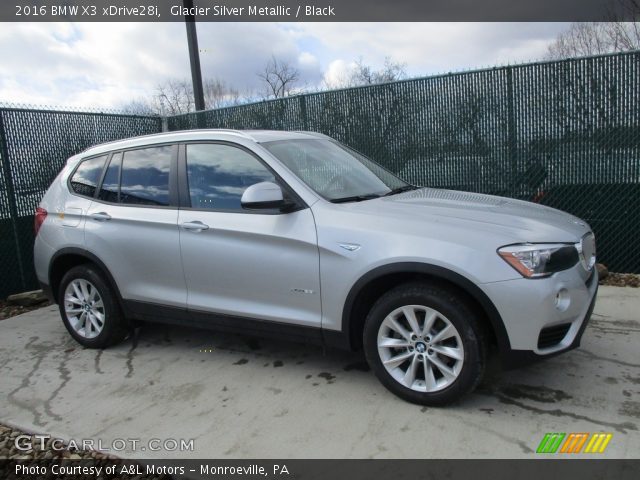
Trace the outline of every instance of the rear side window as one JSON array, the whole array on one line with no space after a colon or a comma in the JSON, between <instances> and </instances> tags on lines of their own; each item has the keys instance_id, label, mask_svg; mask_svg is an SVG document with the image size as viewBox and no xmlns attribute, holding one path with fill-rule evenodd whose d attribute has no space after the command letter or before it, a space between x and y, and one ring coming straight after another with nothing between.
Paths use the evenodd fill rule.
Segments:
<instances>
[{"instance_id":1,"label":"rear side window","mask_svg":"<svg viewBox=\"0 0 640 480\"><path fill-rule=\"evenodd\" d=\"M107 155L88 159L81 162L70 179L70 184L73 191L77 194L89 197L93 197L103 169L107 156Z\"/></svg>"},{"instance_id":2,"label":"rear side window","mask_svg":"<svg viewBox=\"0 0 640 480\"><path fill-rule=\"evenodd\" d=\"M98 199L109 202L116 203L118 202L120 175L120 169L122 157L122 153L114 154L107 169L98 195Z\"/></svg>"},{"instance_id":3,"label":"rear side window","mask_svg":"<svg viewBox=\"0 0 640 480\"><path fill-rule=\"evenodd\" d=\"M172 150L172 146L155 147L128 151L123 154L119 202L126 204L164 206L169 206L169 178Z\"/></svg>"}]
</instances>

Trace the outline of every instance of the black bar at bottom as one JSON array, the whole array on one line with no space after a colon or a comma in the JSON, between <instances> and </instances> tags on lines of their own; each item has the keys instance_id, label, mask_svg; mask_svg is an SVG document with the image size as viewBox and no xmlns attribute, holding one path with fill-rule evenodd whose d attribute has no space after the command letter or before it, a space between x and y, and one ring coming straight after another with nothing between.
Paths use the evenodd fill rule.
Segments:
<instances>
[{"instance_id":1,"label":"black bar at bottom","mask_svg":"<svg viewBox=\"0 0 640 480\"><path fill-rule=\"evenodd\" d=\"M156 478L228 479L241 478L245 480L270 479L321 480L400 480L404 479L489 480L544 480L548 479L569 480L593 480L600 479L635 480L640 477L640 460L599 460L585 457L568 459L569 455L556 454L552 460L543 455L531 460L298 460L140 460L136 461L112 460L0 460L0 479L25 479L52 478L85 479L137 478L141 480Z\"/></svg>"}]
</instances>

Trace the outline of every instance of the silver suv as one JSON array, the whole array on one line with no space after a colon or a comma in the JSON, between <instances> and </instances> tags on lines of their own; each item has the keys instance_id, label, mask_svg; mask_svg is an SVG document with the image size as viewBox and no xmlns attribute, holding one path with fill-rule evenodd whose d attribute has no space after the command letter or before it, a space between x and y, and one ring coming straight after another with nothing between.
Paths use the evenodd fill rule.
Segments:
<instances>
[{"instance_id":1,"label":"silver suv","mask_svg":"<svg viewBox=\"0 0 640 480\"><path fill-rule=\"evenodd\" d=\"M442 405L474 389L481 379L489 350L495 345L505 364L511 367L577 347L594 305L597 287L594 237L586 223L566 213L525 202L471 193L413 187L360 154L324 135L305 132L196 130L141 137L95 146L69 159L36 210L35 268L40 282L58 306L67 331L84 347L103 348L123 340L138 321L164 322L214 328L251 335L285 337L350 349L363 348L370 366L384 386L405 400L426 405Z\"/></svg>"}]
</instances>

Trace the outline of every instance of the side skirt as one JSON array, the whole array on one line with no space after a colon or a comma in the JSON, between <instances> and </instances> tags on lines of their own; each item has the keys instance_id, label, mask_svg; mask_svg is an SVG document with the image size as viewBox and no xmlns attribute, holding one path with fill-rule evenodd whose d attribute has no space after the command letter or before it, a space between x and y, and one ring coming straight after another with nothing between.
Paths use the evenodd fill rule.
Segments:
<instances>
[{"instance_id":1,"label":"side skirt","mask_svg":"<svg viewBox=\"0 0 640 480\"><path fill-rule=\"evenodd\" d=\"M144 302L129 300L123 300L125 315L133 319L146 322L168 324L208 329L235 334L286 340L300 343L304 343L322 346L339 346L340 342L325 342L322 328L294 325L277 322L199 311L189 311L185 309ZM341 332L331 333L341 335Z\"/></svg>"}]
</instances>

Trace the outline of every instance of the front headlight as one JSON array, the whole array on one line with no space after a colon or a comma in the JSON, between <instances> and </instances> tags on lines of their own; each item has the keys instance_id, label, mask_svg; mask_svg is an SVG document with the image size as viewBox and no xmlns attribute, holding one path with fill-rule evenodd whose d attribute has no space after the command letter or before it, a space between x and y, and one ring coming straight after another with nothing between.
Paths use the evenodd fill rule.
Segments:
<instances>
[{"instance_id":1,"label":"front headlight","mask_svg":"<svg viewBox=\"0 0 640 480\"><path fill-rule=\"evenodd\" d=\"M590 232L583 236L580 243L576 244L577 249L581 263L584 269L588 272L592 270L596 262L596 249L595 238L594 233Z\"/></svg>"},{"instance_id":2,"label":"front headlight","mask_svg":"<svg viewBox=\"0 0 640 480\"><path fill-rule=\"evenodd\" d=\"M579 260L578 251L573 244L519 244L502 247L498 250L498 254L510 265L522 275L527 278L539 278L549 276L556 272L570 268L574 266Z\"/></svg>"}]
</instances>

